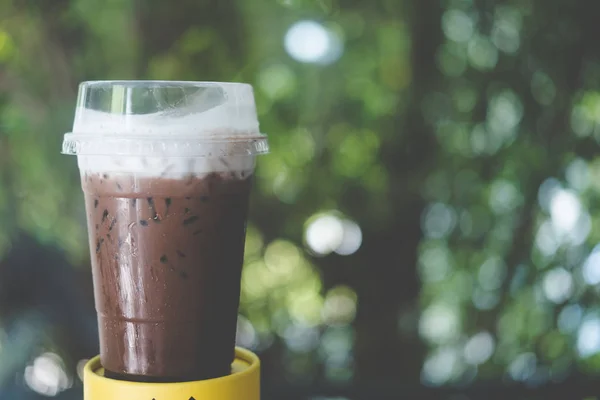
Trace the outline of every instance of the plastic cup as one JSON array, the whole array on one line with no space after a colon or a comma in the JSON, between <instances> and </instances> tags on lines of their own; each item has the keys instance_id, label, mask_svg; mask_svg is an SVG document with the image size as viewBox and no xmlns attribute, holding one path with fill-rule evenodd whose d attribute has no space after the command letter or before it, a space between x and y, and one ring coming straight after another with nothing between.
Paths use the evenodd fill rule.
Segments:
<instances>
[{"instance_id":1,"label":"plastic cup","mask_svg":"<svg viewBox=\"0 0 600 400\"><path fill-rule=\"evenodd\" d=\"M267 138L259 132L252 89L249 85L232 83L148 81L97 81L80 84L73 131L64 135L63 153L77 155L86 207L96 309L98 313L101 360L107 376L135 381L168 382L208 379L229 374L233 358L249 195L256 156L268 152Z\"/></svg>"}]
</instances>

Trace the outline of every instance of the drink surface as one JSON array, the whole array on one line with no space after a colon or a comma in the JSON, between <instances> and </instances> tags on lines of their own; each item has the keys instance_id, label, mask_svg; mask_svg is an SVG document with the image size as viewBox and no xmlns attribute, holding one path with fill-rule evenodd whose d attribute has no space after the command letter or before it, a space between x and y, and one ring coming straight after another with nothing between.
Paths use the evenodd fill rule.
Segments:
<instances>
[{"instance_id":1,"label":"drink surface","mask_svg":"<svg viewBox=\"0 0 600 400\"><path fill-rule=\"evenodd\" d=\"M85 197L92 262L96 309L98 313L102 365L110 376L131 380L164 382L206 379L228 374L233 357L247 214L251 177L247 172L222 172L188 176L178 179L82 171L82 185Z\"/></svg>"}]
</instances>

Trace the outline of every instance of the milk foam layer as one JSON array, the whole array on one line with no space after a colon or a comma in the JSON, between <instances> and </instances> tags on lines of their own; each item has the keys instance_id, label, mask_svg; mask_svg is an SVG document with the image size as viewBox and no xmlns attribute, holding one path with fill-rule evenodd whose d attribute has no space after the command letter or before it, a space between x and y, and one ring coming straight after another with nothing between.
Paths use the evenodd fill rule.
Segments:
<instances>
[{"instance_id":1,"label":"milk foam layer","mask_svg":"<svg viewBox=\"0 0 600 400\"><path fill-rule=\"evenodd\" d=\"M195 158L187 157L171 157L165 158L134 156L93 156L79 155L78 160L79 168L82 174L120 174L133 175L139 177L150 177L176 179L187 179L191 174L200 177L213 172L230 172L232 177L248 177L254 169L255 163L255 156L241 156L219 157L199 157Z\"/></svg>"},{"instance_id":2,"label":"milk foam layer","mask_svg":"<svg viewBox=\"0 0 600 400\"><path fill-rule=\"evenodd\" d=\"M241 134L259 133L259 129L252 87L246 84L231 83L157 82L138 82L132 81L119 83L90 82L81 86L74 124L73 133L89 134L166 135L192 135L202 137L220 136L220 132L237 132ZM94 91L100 92L94 97Z\"/></svg>"},{"instance_id":3,"label":"milk foam layer","mask_svg":"<svg viewBox=\"0 0 600 400\"><path fill-rule=\"evenodd\" d=\"M131 173L141 176L179 178L191 174L200 175L212 172L248 172L254 169L254 153L250 151L239 151L240 145L261 139L251 85L215 83L186 95L173 104L159 104L163 111L147 114L133 114L131 110L109 113L86 108L85 98L79 100L72 133L65 135L64 152L78 155L78 162L82 173ZM165 100L151 99L159 103Z\"/></svg>"}]
</instances>

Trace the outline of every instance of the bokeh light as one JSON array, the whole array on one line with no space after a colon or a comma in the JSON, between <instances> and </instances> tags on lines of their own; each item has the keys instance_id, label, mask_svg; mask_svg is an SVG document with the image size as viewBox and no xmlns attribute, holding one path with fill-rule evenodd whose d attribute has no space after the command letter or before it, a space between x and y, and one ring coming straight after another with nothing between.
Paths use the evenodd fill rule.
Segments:
<instances>
[{"instance_id":1,"label":"bokeh light","mask_svg":"<svg viewBox=\"0 0 600 400\"><path fill-rule=\"evenodd\" d=\"M479 365L485 363L493 355L495 348L495 341L492 335L488 332L479 332L470 338L464 346L464 358L467 363L475 365Z\"/></svg>"},{"instance_id":2,"label":"bokeh light","mask_svg":"<svg viewBox=\"0 0 600 400\"><path fill-rule=\"evenodd\" d=\"M419 323L419 331L421 336L425 339L431 342L440 344L448 342L455 338L459 335L461 328L461 322L458 314L456 308L446 304L433 304L423 311Z\"/></svg>"},{"instance_id":3,"label":"bokeh light","mask_svg":"<svg viewBox=\"0 0 600 400\"><path fill-rule=\"evenodd\" d=\"M558 190L552 197L550 203L550 213L553 225L559 233L566 233L571 231L575 228L576 224L580 217L582 210L581 204L577 196L574 192L567 190Z\"/></svg>"},{"instance_id":4,"label":"bokeh light","mask_svg":"<svg viewBox=\"0 0 600 400\"><path fill-rule=\"evenodd\" d=\"M511 378L516 381L526 381L532 377L536 371L537 365L537 356L533 353L529 352L518 355L510 364L508 368L508 372Z\"/></svg>"},{"instance_id":5,"label":"bokeh light","mask_svg":"<svg viewBox=\"0 0 600 400\"><path fill-rule=\"evenodd\" d=\"M343 233L341 242L334 251L338 254L346 256L350 255L356 252L361 247L363 237L361 228L356 222L346 219L342 220L343 229Z\"/></svg>"},{"instance_id":6,"label":"bokeh light","mask_svg":"<svg viewBox=\"0 0 600 400\"><path fill-rule=\"evenodd\" d=\"M546 273L543 280L543 287L546 297L553 302L559 304L564 302L569 299L573 292L573 280L570 272L563 268L556 268Z\"/></svg>"},{"instance_id":7,"label":"bokeh light","mask_svg":"<svg viewBox=\"0 0 600 400\"><path fill-rule=\"evenodd\" d=\"M516 53L520 46L520 41L521 15L518 10L510 6L502 5L504 6L497 7L494 21L494 25L492 29L491 36L492 41L497 48L506 53L511 54Z\"/></svg>"},{"instance_id":8,"label":"bokeh light","mask_svg":"<svg viewBox=\"0 0 600 400\"><path fill-rule=\"evenodd\" d=\"M572 304L564 307L559 314L557 321L557 325L561 333L571 334L578 329L583 316L583 311L581 306L577 304Z\"/></svg>"},{"instance_id":9,"label":"bokeh light","mask_svg":"<svg viewBox=\"0 0 600 400\"><path fill-rule=\"evenodd\" d=\"M470 64L475 68L481 70L488 70L493 68L496 66L498 59L498 51L494 44L486 36L476 35L469 40L467 53Z\"/></svg>"},{"instance_id":10,"label":"bokeh light","mask_svg":"<svg viewBox=\"0 0 600 400\"><path fill-rule=\"evenodd\" d=\"M600 245L596 245L592 250L585 262L583 266L583 271L582 271L585 282L591 285L596 285L600 283Z\"/></svg>"},{"instance_id":11,"label":"bokeh light","mask_svg":"<svg viewBox=\"0 0 600 400\"><path fill-rule=\"evenodd\" d=\"M306 245L314 254L323 256L334 252L340 255L346 256L355 253L360 247L362 243L362 231L360 227L356 222L340 216L338 212L329 212L327 213L320 213L313 216L307 221L304 237Z\"/></svg>"},{"instance_id":12,"label":"bokeh light","mask_svg":"<svg viewBox=\"0 0 600 400\"><path fill-rule=\"evenodd\" d=\"M429 283L442 281L448 277L453 268L453 260L448 248L442 243L437 242L427 242L422 245L422 250L420 251L418 269L422 281Z\"/></svg>"},{"instance_id":13,"label":"bokeh light","mask_svg":"<svg viewBox=\"0 0 600 400\"><path fill-rule=\"evenodd\" d=\"M326 214L327 215L317 216L313 221L309 222L305 232L305 238L307 246L314 252L321 255L325 255L334 251L342 244L344 233L344 227L341 220L334 215Z\"/></svg>"},{"instance_id":14,"label":"bokeh light","mask_svg":"<svg viewBox=\"0 0 600 400\"><path fill-rule=\"evenodd\" d=\"M585 191L589 187L591 178L591 174L590 170L586 161L580 158L575 158L567 167L565 173L566 179L570 187L578 191Z\"/></svg>"},{"instance_id":15,"label":"bokeh light","mask_svg":"<svg viewBox=\"0 0 600 400\"><path fill-rule=\"evenodd\" d=\"M440 348L428 357L424 363L421 376L422 382L428 385L435 386L439 386L447 383L457 376L462 363L458 349L454 347L446 346Z\"/></svg>"},{"instance_id":16,"label":"bokeh light","mask_svg":"<svg viewBox=\"0 0 600 400\"><path fill-rule=\"evenodd\" d=\"M477 275L479 285L485 290L491 291L499 288L502 284L506 276L507 268L503 259L497 256L491 256L479 267L479 271Z\"/></svg>"},{"instance_id":17,"label":"bokeh light","mask_svg":"<svg viewBox=\"0 0 600 400\"><path fill-rule=\"evenodd\" d=\"M600 352L600 318L591 315L584 320L579 328L577 339L577 351L581 357L589 357Z\"/></svg>"},{"instance_id":18,"label":"bokeh light","mask_svg":"<svg viewBox=\"0 0 600 400\"><path fill-rule=\"evenodd\" d=\"M328 290L323 306L322 313L324 322L328 325L344 325L352 323L356 314L357 300L357 296L354 290L346 286L338 286Z\"/></svg>"},{"instance_id":19,"label":"bokeh light","mask_svg":"<svg viewBox=\"0 0 600 400\"><path fill-rule=\"evenodd\" d=\"M473 34L475 26L471 17L461 10L455 9L448 9L442 17L442 25L445 35L451 40L458 42L465 42L469 40Z\"/></svg>"},{"instance_id":20,"label":"bokeh light","mask_svg":"<svg viewBox=\"0 0 600 400\"><path fill-rule=\"evenodd\" d=\"M238 316L236 335L236 345L249 349L255 349L258 344L258 337L257 333L252 324L248 319L241 315Z\"/></svg>"},{"instance_id":21,"label":"bokeh light","mask_svg":"<svg viewBox=\"0 0 600 400\"><path fill-rule=\"evenodd\" d=\"M442 238L450 234L456 223L456 219L457 219L455 211L450 207L441 203L436 203L429 206L424 210L422 224L424 233L427 237L434 238Z\"/></svg>"},{"instance_id":22,"label":"bokeh light","mask_svg":"<svg viewBox=\"0 0 600 400\"><path fill-rule=\"evenodd\" d=\"M301 324L289 324L284 331L284 339L288 347L293 351L301 353L309 352L316 349L319 344L320 334L318 329L313 326L309 326Z\"/></svg>"},{"instance_id":23,"label":"bokeh light","mask_svg":"<svg viewBox=\"0 0 600 400\"><path fill-rule=\"evenodd\" d=\"M25 383L34 391L45 396L52 397L69 388L72 384L72 380L67 374L62 359L56 353L46 352L35 358L32 365L26 367L24 375Z\"/></svg>"},{"instance_id":24,"label":"bokeh light","mask_svg":"<svg viewBox=\"0 0 600 400\"><path fill-rule=\"evenodd\" d=\"M336 32L315 21L305 20L297 22L289 28L285 36L284 44L286 50L291 57L300 62L307 63L326 64L330 64L334 62L340 57L343 50L342 42L339 36Z\"/></svg>"}]
</instances>

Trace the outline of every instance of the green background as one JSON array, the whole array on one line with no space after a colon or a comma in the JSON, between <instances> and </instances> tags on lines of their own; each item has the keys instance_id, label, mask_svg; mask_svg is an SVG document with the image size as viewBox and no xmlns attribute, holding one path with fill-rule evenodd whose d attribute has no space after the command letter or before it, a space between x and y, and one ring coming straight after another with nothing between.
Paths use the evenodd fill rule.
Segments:
<instances>
[{"instance_id":1,"label":"green background","mask_svg":"<svg viewBox=\"0 0 600 400\"><path fill-rule=\"evenodd\" d=\"M79 391L78 362L98 352L83 204L75 158L59 155L63 133L71 129L78 82L97 79L163 79L249 82L254 86L262 131L269 135L271 154L259 159L248 232L240 314L240 342L262 354L266 381L277 385L422 383L427 385L472 384L483 381L545 383L600 370L600 312L597 299L600 281L599 230L596 207L600 202L600 69L596 27L600 3L593 1L539 0L372 0L105 1L73 0L37 1L0 1L0 398L35 398L40 393L62 396ZM317 23L293 42L289 29L302 20ZM338 247L350 239L351 255ZM298 58L303 47L310 60Z\"/></svg>"}]
</instances>

